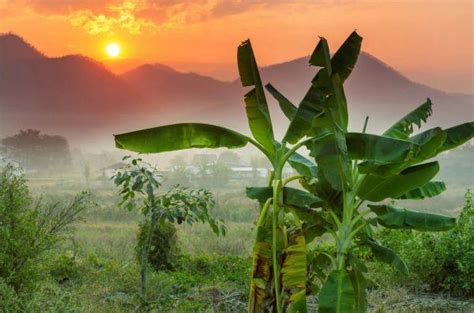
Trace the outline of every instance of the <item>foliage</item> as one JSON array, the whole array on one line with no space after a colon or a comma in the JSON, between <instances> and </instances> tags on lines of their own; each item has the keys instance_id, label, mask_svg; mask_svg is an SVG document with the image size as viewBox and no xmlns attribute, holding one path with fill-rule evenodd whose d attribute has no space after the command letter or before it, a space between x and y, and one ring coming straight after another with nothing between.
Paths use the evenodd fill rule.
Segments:
<instances>
[{"instance_id":1,"label":"foliage","mask_svg":"<svg viewBox=\"0 0 474 313\"><path fill-rule=\"evenodd\" d=\"M37 130L30 129L26 130L22 130L17 134L10 137L3 138L0 142L5 146L7 152L7 156L20 164L20 166L27 170L35 170L39 172L46 172L52 169L57 173L59 169L63 169L68 168L71 164L71 155L68 142L64 137L42 134Z\"/></svg>"},{"instance_id":2,"label":"foliage","mask_svg":"<svg viewBox=\"0 0 474 313\"><path fill-rule=\"evenodd\" d=\"M0 276L5 282L16 290L28 289L33 288L36 280L41 273L38 262L39 258L47 251L51 249L58 240L65 229L79 219L81 214L92 205L89 193L81 193L68 203L55 202L44 204L39 200L34 205L24 177L20 170L10 165L0 170Z\"/></svg>"},{"instance_id":3,"label":"foliage","mask_svg":"<svg viewBox=\"0 0 474 313\"><path fill-rule=\"evenodd\" d=\"M474 297L474 209L472 203L472 194L468 191L465 196L466 202L455 227L449 231L438 234L416 232L408 229L402 232L397 232L390 230L385 230L380 234L381 240L386 246L398 251L406 262L411 271L410 276L416 285L425 284L434 292L443 292L457 296Z\"/></svg>"},{"instance_id":4,"label":"foliage","mask_svg":"<svg viewBox=\"0 0 474 313\"><path fill-rule=\"evenodd\" d=\"M295 106L271 85L266 87L276 99L290 123L280 143L275 138L264 90L250 40L244 41L237 49L237 59L242 86L251 88L243 97L252 138L219 126L196 123L168 125L116 135L115 142L118 148L144 153L156 153L195 148L239 148L251 143L267 157L273 167L268 186L248 189L248 195L260 202L261 208L257 224L248 310L252 312L303 312L307 311L305 282L302 278L311 276L307 269L319 267L308 266L308 260L302 257L315 239L325 234L331 236L335 250L326 256L330 259L330 267L319 293L319 312L367 312L365 265L356 255L359 249L369 248L375 258L392 265L402 272L406 272L406 264L395 252L381 245L374 236L374 226L425 231L443 231L454 227L456 219L387 205L383 201L387 199L421 199L438 195L446 189L443 183L430 181L439 171L438 161L424 163L440 153L454 148L471 139L474 133L474 123L466 123L446 129L434 128L413 136L414 125L420 126L432 114L432 102L428 100L394 124L381 136L365 133L367 122L362 133L348 133L348 110L343 84L354 68L360 51L362 38L354 31L332 57L326 40L321 38L309 60L310 65L319 68L299 106ZM292 177L283 177L283 169L287 162L300 174ZM285 184L298 179L306 191L285 188ZM303 145L309 150L314 162L296 153ZM365 211L359 210L365 202L372 202Z\"/></svg>"},{"instance_id":5,"label":"foliage","mask_svg":"<svg viewBox=\"0 0 474 313\"><path fill-rule=\"evenodd\" d=\"M148 258L149 264L156 270L173 270L176 264L176 260L179 254L177 231L175 226L169 222L163 221L162 223L158 223L153 230L150 242L150 250ZM147 242L150 225L150 220L146 220L140 223L138 234L138 240L135 251L137 260L141 263L142 254L143 248Z\"/></svg>"},{"instance_id":6,"label":"foliage","mask_svg":"<svg viewBox=\"0 0 474 313\"><path fill-rule=\"evenodd\" d=\"M136 209L142 213L146 219L146 223L149 223L148 230L142 246L140 259L141 265L141 291L142 299L146 301L147 285L147 271L149 257L156 226L161 224L170 223L176 223L180 224L185 222L191 225L197 222L208 223L213 231L216 235L225 234L225 226L221 220L214 219L209 213L209 209L213 207L215 203L211 193L203 189L195 190L191 190L177 186L172 188L166 192L160 194L157 190L161 186L160 182L161 178L156 169L148 163L144 162L141 158L131 159L130 155L123 158L124 161L130 159L130 169L119 171L112 177L116 186L120 188L120 194L122 198L120 205L125 207L130 211ZM170 130L168 129L163 136L169 136Z\"/></svg>"}]
</instances>

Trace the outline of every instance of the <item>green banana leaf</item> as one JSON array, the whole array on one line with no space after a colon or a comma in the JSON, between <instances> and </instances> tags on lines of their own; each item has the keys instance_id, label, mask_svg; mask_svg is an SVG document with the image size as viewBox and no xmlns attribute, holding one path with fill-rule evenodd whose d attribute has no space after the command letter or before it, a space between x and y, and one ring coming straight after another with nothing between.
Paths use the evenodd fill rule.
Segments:
<instances>
[{"instance_id":1,"label":"green banana leaf","mask_svg":"<svg viewBox=\"0 0 474 313\"><path fill-rule=\"evenodd\" d=\"M353 311L356 301L356 294L349 274L343 269L339 270L335 270L331 272L321 289L319 296L319 312L324 313L342 313L355 312Z\"/></svg>"},{"instance_id":2,"label":"green banana leaf","mask_svg":"<svg viewBox=\"0 0 474 313\"><path fill-rule=\"evenodd\" d=\"M421 122L426 122L428 117L432 114L432 104L429 98L427 101L406 115L389 128L388 130L383 133L383 136L396 138L401 139L408 139L413 132L413 126L414 124L421 128Z\"/></svg>"},{"instance_id":3,"label":"green banana leaf","mask_svg":"<svg viewBox=\"0 0 474 313\"><path fill-rule=\"evenodd\" d=\"M437 161L423 164L410 167L395 175L387 176L383 176L375 174L370 174L366 175L359 186L356 191L357 195L362 199L377 202L389 198L397 198L412 190L423 186L429 182L436 174L439 170L439 165Z\"/></svg>"},{"instance_id":4,"label":"green banana leaf","mask_svg":"<svg viewBox=\"0 0 474 313\"><path fill-rule=\"evenodd\" d=\"M315 177L318 175L318 169L316 165L311 161L307 159L299 154L295 152L289 157L288 162L292 168L296 170L299 174L304 176L308 178Z\"/></svg>"},{"instance_id":5,"label":"green banana leaf","mask_svg":"<svg viewBox=\"0 0 474 313\"><path fill-rule=\"evenodd\" d=\"M292 312L296 313L303 312L307 312L306 299L306 285L307 269L306 246L305 239L300 228L289 234L288 245L284 251L285 259L281 269L282 285L282 289L285 293L284 301L286 309L286 312Z\"/></svg>"},{"instance_id":6,"label":"green banana leaf","mask_svg":"<svg viewBox=\"0 0 474 313\"><path fill-rule=\"evenodd\" d=\"M315 155L316 163L317 161L319 171L327 182L336 190L342 190L351 180L351 173L349 165L349 160L347 156L347 151L343 134L338 133L331 135L325 143L320 144L319 150L316 155L312 150L311 155Z\"/></svg>"},{"instance_id":7,"label":"green banana leaf","mask_svg":"<svg viewBox=\"0 0 474 313\"><path fill-rule=\"evenodd\" d=\"M310 155L316 158L320 175L318 176L322 182L321 176L336 190L342 190L348 186L352 181L351 176L352 172L350 166L350 161L348 157L346 142L346 135L348 119L347 112L347 106L342 85L337 73L329 79L330 83L329 87L332 93L327 99L328 104L326 109L327 113L320 117L314 119L313 124L315 132L322 140L313 141L306 146L310 149Z\"/></svg>"},{"instance_id":8,"label":"green banana leaf","mask_svg":"<svg viewBox=\"0 0 474 313\"><path fill-rule=\"evenodd\" d=\"M355 160L367 160L374 161L376 165L379 164L399 162L407 160L411 155L415 154L419 151L420 147L418 144L405 140L401 140L388 137L381 136L364 133L347 133L346 138L348 153L350 159Z\"/></svg>"},{"instance_id":9,"label":"green banana leaf","mask_svg":"<svg viewBox=\"0 0 474 313\"><path fill-rule=\"evenodd\" d=\"M323 109L326 103L327 90L326 89L329 84L329 73L325 67L318 72L314 78L311 86L299 105L296 113L284 137L284 141L294 144L309 133L313 124L314 117L325 113ZM362 39L356 32L353 32L337 51L333 57L330 63L331 72L338 75L341 82L345 81L351 72L357 60L360 50ZM327 53L321 48L328 46L321 43L324 40L320 40L320 42L311 56L312 60L310 64L319 66L323 66L327 60Z\"/></svg>"},{"instance_id":10,"label":"green banana leaf","mask_svg":"<svg viewBox=\"0 0 474 313\"><path fill-rule=\"evenodd\" d=\"M404 274L408 274L408 268L405 262L392 250L377 243L375 240L370 239L364 243L370 248L372 253L376 259L390 265L400 272Z\"/></svg>"},{"instance_id":11,"label":"green banana leaf","mask_svg":"<svg viewBox=\"0 0 474 313\"><path fill-rule=\"evenodd\" d=\"M369 205L368 206L373 212L377 214L377 219L379 224L387 228L398 229L411 229L421 231L445 231L453 228L456 224L456 218L434 214L414 211L389 205Z\"/></svg>"},{"instance_id":12,"label":"green banana leaf","mask_svg":"<svg viewBox=\"0 0 474 313\"><path fill-rule=\"evenodd\" d=\"M292 103L284 96L274 87L269 83L265 86L267 90L278 102L280 107L280 108L286 117L291 121L294 117L297 111L297 107Z\"/></svg>"},{"instance_id":13,"label":"green banana leaf","mask_svg":"<svg viewBox=\"0 0 474 313\"><path fill-rule=\"evenodd\" d=\"M415 200L429 198L436 196L440 194L446 190L446 186L444 182L438 181L431 181L433 182L429 182L423 186L409 191L406 193L398 197L395 198L398 199L417 199Z\"/></svg>"},{"instance_id":14,"label":"green banana leaf","mask_svg":"<svg viewBox=\"0 0 474 313\"><path fill-rule=\"evenodd\" d=\"M283 203L286 205L302 207L309 207L314 208L319 207L324 203L321 199L303 190L293 188L289 187L283 187ZM269 197L270 199L273 195L273 191L272 187L246 187L246 193L247 197L258 201L262 203L266 202Z\"/></svg>"},{"instance_id":15,"label":"green banana leaf","mask_svg":"<svg viewBox=\"0 0 474 313\"><path fill-rule=\"evenodd\" d=\"M442 145L446 138L446 133L440 128L434 128L402 141L411 143L413 145L406 156L405 160L398 160L397 162L386 164L381 163L383 162L371 161L371 160L363 162L358 165L358 168L361 173L375 173L381 175L392 175L397 174L406 168L424 161L433 157L437 154L438 149ZM382 137L386 139L391 137ZM395 141L399 139L391 139Z\"/></svg>"},{"instance_id":16,"label":"green banana leaf","mask_svg":"<svg viewBox=\"0 0 474 313\"><path fill-rule=\"evenodd\" d=\"M309 63L311 65L326 68L328 75L331 76L332 74L331 57L330 59L329 47L326 39L322 37L320 37L320 39L317 45L310 58Z\"/></svg>"},{"instance_id":17,"label":"green banana leaf","mask_svg":"<svg viewBox=\"0 0 474 313\"><path fill-rule=\"evenodd\" d=\"M350 278L352 283L355 294L355 301L353 310L350 312L359 313L366 313L368 308L367 293L366 295L367 282L362 272L357 269L354 265L352 269L349 273Z\"/></svg>"},{"instance_id":18,"label":"green banana leaf","mask_svg":"<svg viewBox=\"0 0 474 313\"><path fill-rule=\"evenodd\" d=\"M273 152L274 148L273 144L274 138L271 120L258 68L250 41L248 40L242 43L238 48L237 56L240 79L243 86L254 86L254 88L245 95L246 111L250 129L255 139L269 152Z\"/></svg>"},{"instance_id":19,"label":"green banana leaf","mask_svg":"<svg viewBox=\"0 0 474 313\"><path fill-rule=\"evenodd\" d=\"M336 52L333 56L331 60L332 69L333 73L337 73L343 83L348 77L349 77L356 64L358 56L360 52L362 41L362 37L358 35L356 31L353 31L346 40Z\"/></svg>"},{"instance_id":20,"label":"green banana leaf","mask_svg":"<svg viewBox=\"0 0 474 313\"><path fill-rule=\"evenodd\" d=\"M192 148L219 148L223 147L230 148L237 148L245 146L250 141L248 137L234 131L221 127L207 124L193 123L185 123L183 124L176 124L141 130L115 135L115 142L117 148L143 153L154 153L187 149Z\"/></svg>"},{"instance_id":21,"label":"green banana leaf","mask_svg":"<svg viewBox=\"0 0 474 313\"><path fill-rule=\"evenodd\" d=\"M438 149L438 153L452 149L472 139L474 135L474 122L470 122L462 124L444 130L448 136L442 146Z\"/></svg>"}]
</instances>

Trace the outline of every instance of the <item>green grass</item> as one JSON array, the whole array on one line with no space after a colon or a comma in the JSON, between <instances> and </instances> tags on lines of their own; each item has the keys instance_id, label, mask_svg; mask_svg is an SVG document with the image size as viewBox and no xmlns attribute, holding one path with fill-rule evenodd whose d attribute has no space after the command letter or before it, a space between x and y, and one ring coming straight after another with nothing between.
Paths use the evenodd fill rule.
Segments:
<instances>
[{"instance_id":1,"label":"green grass","mask_svg":"<svg viewBox=\"0 0 474 313\"><path fill-rule=\"evenodd\" d=\"M211 213L225 220L227 227L227 236L217 238L206 224L178 225L178 238L183 256L176 260L177 267L174 272L150 272L146 306L140 299L140 283L139 266L135 259L134 251L140 215L117 207L118 200L109 187L94 188L99 206L88 211L83 222L76 224L59 246L44 258L44 279L38 283L38 287L33 293L18 295L19 299L13 299L11 312L22 310L26 312L132 312L149 310L153 312L244 312L246 308L251 262L250 256L254 239L254 223L258 210L257 204L245 198L243 190L221 190L216 194L217 206ZM392 274L390 268L377 268L377 275L373 277L378 287L372 287L369 297L371 312L451 312L468 312L472 303L464 301L457 302L439 295L427 296L416 294L398 281L386 281ZM452 194L449 190L439 202L433 202L433 207L443 211L461 198L463 193ZM54 193L57 197L72 194L78 187L60 192L55 188L41 188L42 193ZM0 280L0 297L2 294L2 285ZM311 298L309 302L314 304L315 300Z\"/></svg>"}]
</instances>

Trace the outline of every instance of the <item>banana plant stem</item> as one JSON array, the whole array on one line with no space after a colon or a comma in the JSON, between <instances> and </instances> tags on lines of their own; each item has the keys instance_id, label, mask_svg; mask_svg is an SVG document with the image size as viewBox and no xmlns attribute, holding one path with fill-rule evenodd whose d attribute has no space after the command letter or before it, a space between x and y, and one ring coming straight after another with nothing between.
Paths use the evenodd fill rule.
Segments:
<instances>
[{"instance_id":1,"label":"banana plant stem","mask_svg":"<svg viewBox=\"0 0 474 313\"><path fill-rule=\"evenodd\" d=\"M303 178L305 177L302 175L295 175L293 176L292 176L283 180L283 186L284 186L293 181L296 180Z\"/></svg>"},{"instance_id":2,"label":"banana plant stem","mask_svg":"<svg viewBox=\"0 0 474 313\"><path fill-rule=\"evenodd\" d=\"M279 313L283 313L280 292L280 274L278 254L277 247L277 238L278 216L281 208L280 206L282 190L281 172L279 169L275 171L275 175L273 183L273 200L272 233L272 259L273 263L274 285L275 298L277 311Z\"/></svg>"}]
</instances>

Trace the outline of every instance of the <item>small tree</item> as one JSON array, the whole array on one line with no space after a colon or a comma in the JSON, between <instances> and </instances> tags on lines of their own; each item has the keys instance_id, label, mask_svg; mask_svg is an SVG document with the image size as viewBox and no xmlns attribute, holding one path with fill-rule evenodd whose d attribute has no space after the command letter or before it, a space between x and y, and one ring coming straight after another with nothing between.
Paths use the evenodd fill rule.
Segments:
<instances>
[{"instance_id":1,"label":"small tree","mask_svg":"<svg viewBox=\"0 0 474 313\"><path fill-rule=\"evenodd\" d=\"M35 281L38 268L37 263L39 257L45 252L52 248L54 244L58 241L66 228L78 220L84 211L94 204L89 193L80 193L67 203L34 201L31 195L21 170L8 164L5 168L0 168L0 278L5 280L7 284L11 286L17 290L30 287Z\"/></svg>"},{"instance_id":2,"label":"small tree","mask_svg":"<svg viewBox=\"0 0 474 313\"><path fill-rule=\"evenodd\" d=\"M133 158L126 156L123 160L130 160L131 167L123 170L119 171L112 177L116 186L120 188L120 194L122 198L120 205L130 210L139 210L149 222L148 232L147 237L143 246L141 257L141 297L146 302L147 272L150 248L154 230L157 224L175 223L180 224L185 222L191 225L196 222L208 223L213 231L217 235L225 235L225 226L221 220L215 219L208 212L215 204L212 194L204 189L192 190L178 186L173 187L168 191L160 193L158 191L161 185L162 176L158 174L157 169L140 158Z\"/></svg>"}]
</instances>

